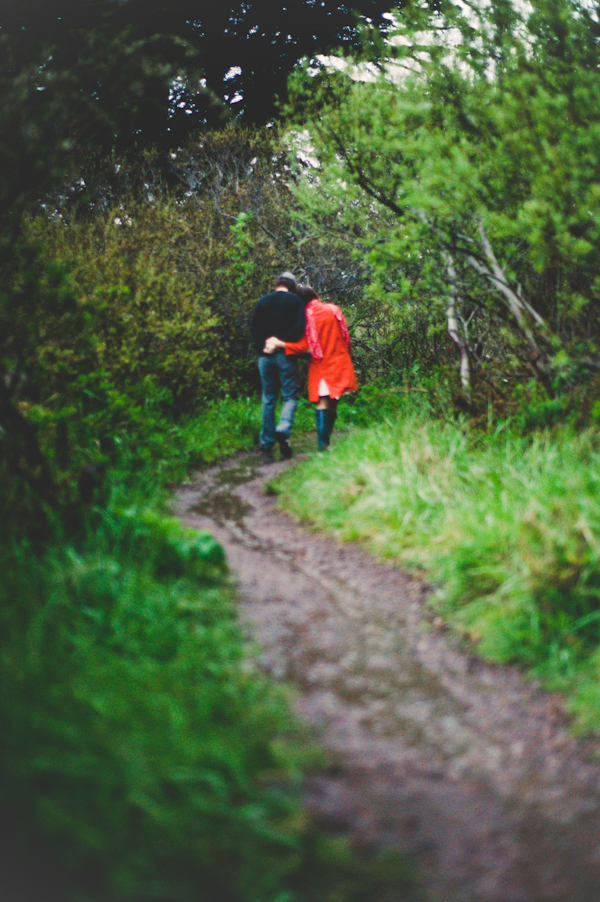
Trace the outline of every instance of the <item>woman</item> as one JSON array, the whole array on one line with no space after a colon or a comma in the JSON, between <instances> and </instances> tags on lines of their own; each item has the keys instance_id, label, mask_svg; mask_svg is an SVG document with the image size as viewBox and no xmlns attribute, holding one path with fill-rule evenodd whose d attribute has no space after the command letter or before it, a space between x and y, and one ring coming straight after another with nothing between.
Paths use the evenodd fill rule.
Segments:
<instances>
[{"instance_id":1,"label":"woman","mask_svg":"<svg viewBox=\"0 0 600 902\"><path fill-rule=\"evenodd\" d=\"M336 419L338 401L342 394L357 390L356 378L350 355L350 338L347 325L342 312L335 304L321 303L312 287L305 285L297 287L297 293L306 304L306 332L299 342L285 342L275 337L267 338L264 353L272 353L279 348L284 348L287 356L309 352L311 356L308 379L309 400L317 405L316 415L318 447L321 452L328 447L332 430Z\"/></svg>"}]
</instances>

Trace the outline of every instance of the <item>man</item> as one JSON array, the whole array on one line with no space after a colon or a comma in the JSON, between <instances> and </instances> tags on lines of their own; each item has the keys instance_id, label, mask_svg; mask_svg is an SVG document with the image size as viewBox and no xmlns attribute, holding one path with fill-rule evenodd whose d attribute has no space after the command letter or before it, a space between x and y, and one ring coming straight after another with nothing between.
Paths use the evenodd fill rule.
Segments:
<instances>
[{"instance_id":1,"label":"man","mask_svg":"<svg viewBox=\"0 0 600 902\"><path fill-rule=\"evenodd\" d=\"M294 417L298 402L299 390L297 362L293 356L287 356L281 348L274 354L263 354L267 337L275 336L283 341L297 342L305 332L305 305L296 292L296 279L291 272L285 271L276 279L274 291L262 297L255 307L250 324L250 329L258 355L258 365L262 387L262 429L260 437L261 460L265 463L272 461L272 450L277 440L283 459L291 459L292 451L288 440L292 430ZM275 408L280 390L284 402L277 429L275 425Z\"/></svg>"}]
</instances>

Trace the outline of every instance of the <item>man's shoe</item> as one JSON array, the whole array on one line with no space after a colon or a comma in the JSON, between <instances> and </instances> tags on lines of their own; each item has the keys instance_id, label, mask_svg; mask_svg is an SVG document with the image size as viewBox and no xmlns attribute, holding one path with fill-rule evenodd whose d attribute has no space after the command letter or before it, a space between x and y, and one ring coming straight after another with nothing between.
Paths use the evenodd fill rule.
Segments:
<instances>
[{"instance_id":1,"label":"man's shoe","mask_svg":"<svg viewBox=\"0 0 600 902\"><path fill-rule=\"evenodd\" d=\"M283 459L288 460L292 457L293 453L292 449L289 443L285 434L280 432L276 432L275 436L277 441L279 445L280 451Z\"/></svg>"},{"instance_id":2,"label":"man's shoe","mask_svg":"<svg viewBox=\"0 0 600 902\"><path fill-rule=\"evenodd\" d=\"M271 449L265 449L261 448L259 454L259 462L263 465L270 464L274 463L273 453Z\"/></svg>"}]
</instances>

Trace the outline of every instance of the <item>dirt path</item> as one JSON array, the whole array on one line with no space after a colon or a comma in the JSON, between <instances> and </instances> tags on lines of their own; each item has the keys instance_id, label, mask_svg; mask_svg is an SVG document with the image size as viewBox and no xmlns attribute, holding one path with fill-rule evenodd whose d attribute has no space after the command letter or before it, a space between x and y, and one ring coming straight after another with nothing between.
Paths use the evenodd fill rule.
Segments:
<instances>
[{"instance_id":1,"label":"dirt path","mask_svg":"<svg viewBox=\"0 0 600 902\"><path fill-rule=\"evenodd\" d=\"M425 604L428 588L352 546L304 530L275 506L275 499L264 492L266 483L290 463L259 467L256 455L244 455L199 474L194 482L177 490L174 502L177 515L188 525L209 530L222 542L240 589L243 618L260 645L262 666L278 679L290 681L299 689L298 713L318 728L321 740L340 762L334 773L310 780L306 800L323 818L347 828L379 846L402 848L422 866L428 891L435 902L600 902L600 743L572 739L559 700L525 681L515 669L488 666L464 654L453 639L433 627Z\"/></svg>"}]
</instances>

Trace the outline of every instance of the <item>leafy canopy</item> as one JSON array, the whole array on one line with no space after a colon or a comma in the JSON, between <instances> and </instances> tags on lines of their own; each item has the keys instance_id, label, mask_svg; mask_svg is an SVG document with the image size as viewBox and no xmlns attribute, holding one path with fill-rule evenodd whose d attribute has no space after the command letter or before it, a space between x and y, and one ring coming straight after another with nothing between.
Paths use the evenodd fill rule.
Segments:
<instances>
[{"instance_id":1,"label":"leafy canopy","mask_svg":"<svg viewBox=\"0 0 600 902\"><path fill-rule=\"evenodd\" d=\"M321 201L325 193L355 229L362 222L373 248L372 262L388 267L381 280L395 276L399 297L419 279L427 295L447 296L451 288L464 299L463 320L471 322L471 337L465 327L465 341L472 345L493 326L496 350L503 340L497 321L508 323L528 349L530 364L544 375L547 388L564 366L572 374L596 353L598 342L598 242L600 238L600 67L597 17L590 5L571 0L545 0L528 13L507 0L498 0L486 6L441 4L435 13L418 1L397 13L397 29L390 39L371 46L371 58L378 61L379 75L347 64L336 71L307 72L297 77L291 92L296 115L307 131L320 167L317 176ZM448 260L455 275L450 286ZM379 228L373 210L380 210Z\"/></svg>"},{"instance_id":2,"label":"leafy canopy","mask_svg":"<svg viewBox=\"0 0 600 902\"><path fill-rule=\"evenodd\" d=\"M356 0L344 5L328 0L280 3L273 0L219 3L196 0L127 0L89 3L85 0L45 0L41 10L38 0L10 0L0 7L0 31L17 45L19 59L13 58L10 70L14 76L28 61L61 78L67 73L78 82L79 101L94 106L118 126L115 134L123 147L134 141L175 143L207 121L218 122L218 114L211 110L210 92L246 122L263 124L275 117L277 97L285 98L287 75L302 57L328 52L331 48L356 46L358 17L368 17L384 25L381 15L388 10L390 0ZM140 68L139 50L143 48L146 61Z\"/></svg>"}]
</instances>

